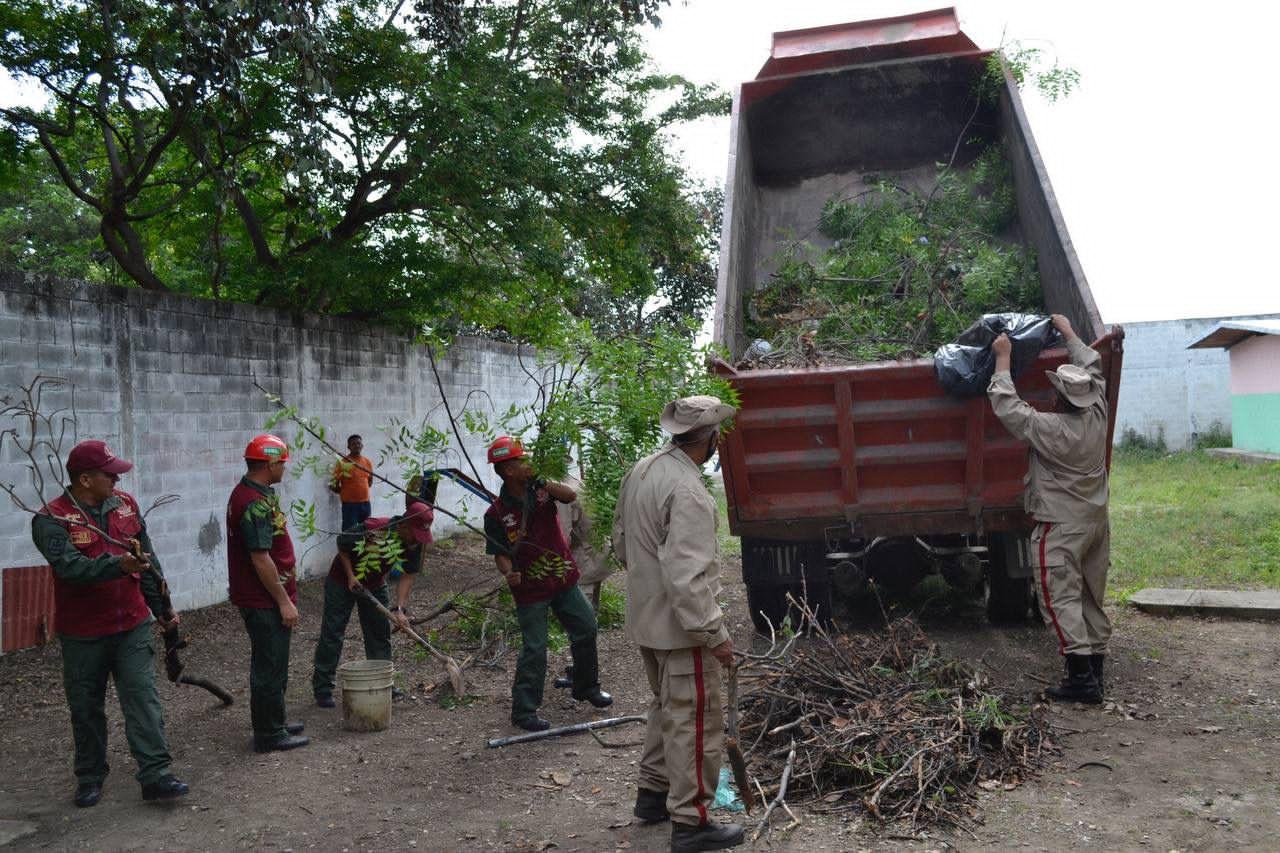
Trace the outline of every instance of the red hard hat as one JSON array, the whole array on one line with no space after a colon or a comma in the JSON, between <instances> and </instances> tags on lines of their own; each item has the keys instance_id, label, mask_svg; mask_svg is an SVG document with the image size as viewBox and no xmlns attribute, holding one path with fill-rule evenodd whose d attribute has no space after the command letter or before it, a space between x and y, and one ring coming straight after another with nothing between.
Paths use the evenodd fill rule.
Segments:
<instances>
[{"instance_id":1,"label":"red hard hat","mask_svg":"<svg viewBox=\"0 0 1280 853\"><path fill-rule=\"evenodd\" d=\"M288 459L288 448L286 443L277 436L270 434L263 434L255 437L248 445L244 454L245 460L260 461L283 461Z\"/></svg>"},{"instance_id":2,"label":"red hard hat","mask_svg":"<svg viewBox=\"0 0 1280 853\"><path fill-rule=\"evenodd\" d=\"M525 453L523 446L519 440L510 436L500 436L489 446L487 456L489 464L496 464L500 462L523 457Z\"/></svg>"}]
</instances>

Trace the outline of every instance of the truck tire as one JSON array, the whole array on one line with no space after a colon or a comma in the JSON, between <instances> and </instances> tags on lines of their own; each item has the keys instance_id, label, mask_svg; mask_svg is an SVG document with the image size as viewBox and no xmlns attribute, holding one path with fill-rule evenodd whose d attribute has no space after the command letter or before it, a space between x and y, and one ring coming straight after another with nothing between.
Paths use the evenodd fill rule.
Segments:
<instances>
[{"instance_id":1,"label":"truck tire","mask_svg":"<svg viewBox=\"0 0 1280 853\"><path fill-rule=\"evenodd\" d=\"M990 538L986 602L988 619L992 624L1021 624L1026 622L1033 602L1032 578L1011 576L1010 560L1016 559L1016 550L1012 542L1006 541L1006 535L994 534Z\"/></svg>"},{"instance_id":2,"label":"truck tire","mask_svg":"<svg viewBox=\"0 0 1280 853\"><path fill-rule=\"evenodd\" d=\"M808 583L803 587L798 584L768 584L756 582L746 584L748 606L753 624L757 632L768 637L771 627L776 634L789 616L791 628L798 628L802 618L798 609L790 605L787 599L788 594L796 600L805 600L810 609L816 613L819 621L824 627L830 625L832 605L830 585ZM804 598L806 590L809 597Z\"/></svg>"}]
</instances>

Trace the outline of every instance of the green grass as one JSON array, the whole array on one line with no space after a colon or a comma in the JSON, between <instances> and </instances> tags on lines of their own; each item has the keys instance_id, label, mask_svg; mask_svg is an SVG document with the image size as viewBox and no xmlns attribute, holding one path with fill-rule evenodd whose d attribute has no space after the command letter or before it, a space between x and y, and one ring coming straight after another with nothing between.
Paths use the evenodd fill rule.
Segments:
<instances>
[{"instance_id":1,"label":"green grass","mask_svg":"<svg viewBox=\"0 0 1280 853\"><path fill-rule=\"evenodd\" d=\"M1111 476L1112 569L1109 577L1110 597L1122 600L1145 586L1235 589L1280 588L1280 465L1252 465L1215 459L1198 450L1170 455L1137 448L1115 451Z\"/></svg>"},{"instance_id":2,"label":"green grass","mask_svg":"<svg viewBox=\"0 0 1280 853\"><path fill-rule=\"evenodd\" d=\"M724 489L718 484L710 490L717 503L719 522L717 533L720 553L723 560L738 560L741 556L741 539L732 535L729 530L727 510L727 501Z\"/></svg>"}]
</instances>

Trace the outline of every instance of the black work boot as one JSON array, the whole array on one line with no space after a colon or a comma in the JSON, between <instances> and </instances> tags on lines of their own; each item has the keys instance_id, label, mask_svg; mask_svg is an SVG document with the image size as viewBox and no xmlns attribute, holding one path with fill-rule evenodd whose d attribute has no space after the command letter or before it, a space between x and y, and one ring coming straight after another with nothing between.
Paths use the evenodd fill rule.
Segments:
<instances>
[{"instance_id":1,"label":"black work boot","mask_svg":"<svg viewBox=\"0 0 1280 853\"><path fill-rule=\"evenodd\" d=\"M287 734L279 736L264 738L254 737L254 751L258 753L265 753L279 751L287 751L303 747L309 744L309 738L305 736Z\"/></svg>"},{"instance_id":2,"label":"black work boot","mask_svg":"<svg viewBox=\"0 0 1280 853\"><path fill-rule=\"evenodd\" d=\"M599 686L595 686L584 691L573 691L572 695L575 700L590 702L595 708L605 708L611 706L613 702L613 697L608 693L602 690Z\"/></svg>"},{"instance_id":3,"label":"black work boot","mask_svg":"<svg viewBox=\"0 0 1280 853\"><path fill-rule=\"evenodd\" d=\"M573 676L574 666L571 664L565 668L563 675L557 677L554 683L556 688L567 689L573 687Z\"/></svg>"},{"instance_id":4,"label":"black work boot","mask_svg":"<svg viewBox=\"0 0 1280 853\"><path fill-rule=\"evenodd\" d=\"M551 726L550 722L535 714L532 717L512 718L512 724L520 728L530 732L539 732L549 730Z\"/></svg>"},{"instance_id":5,"label":"black work boot","mask_svg":"<svg viewBox=\"0 0 1280 853\"><path fill-rule=\"evenodd\" d=\"M189 793L189 786L179 780L171 774L165 774L154 782L142 785L141 790L142 798L147 801L176 799Z\"/></svg>"},{"instance_id":6,"label":"black work boot","mask_svg":"<svg viewBox=\"0 0 1280 853\"><path fill-rule=\"evenodd\" d=\"M1090 666L1096 682L1097 682L1099 694L1105 696L1104 668L1105 660L1105 655L1099 654L1094 654L1089 656Z\"/></svg>"},{"instance_id":7,"label":"black work boot","mask_svg":"<svg viewBox=\"0 0 1280 853\"><path fill-rule=\"evenodd\" d=\"M1079 702L1087 704L1101 704L1102 694L1094 675L1088 655L1066 655L1067 675L1058 687L1050 687L1044 693L1054 700Z\"/></svg>"},{"instance_id":8,"label":"black work boot","mask_svg":"<svg viewBox=\"0 0 1280 853\"><path fill-rule=\"evenodd\" d=\"M646 823L655 823L668 820L670 816L666 804L668 792L639 788L637 794L633 814L642 821Z\"/></svg>"},{"instance_id":9,"label":"black work boot","mask_svg":"<svg viewBox=\"0 0 1280 853\"><path fill-rule=\"evenodd\" d=\"M102 792L102 784L91 782L79 784L74 801L76 806L82 808L95 806L100 800Z\"/></svg>"},{"instance_id":10,"label":"black work boot","mask_svg":"<svg viewBox=\"0 0 1280 853\"><path fill-rule=\"evenodd\" d=\"M701 851L726 849L740 845L744 839L744 830L739 824L721 824L708 822L697 826L687 824L673 823L670 849L672 853L693 853Z\"/></svg>"}]
</instances>

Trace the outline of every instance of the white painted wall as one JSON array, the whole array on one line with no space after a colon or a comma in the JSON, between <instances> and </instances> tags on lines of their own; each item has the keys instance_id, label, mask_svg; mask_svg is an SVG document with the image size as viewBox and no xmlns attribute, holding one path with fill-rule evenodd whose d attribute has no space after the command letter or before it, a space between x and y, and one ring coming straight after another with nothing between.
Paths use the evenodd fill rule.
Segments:
<instances>
[{"instance_id":1,"label":"white painted wall","mask_svg":"<svg viewBox=\"0 0 1280 853\"><path fill-rule=\"evenodd\" d=\"M1221 317L1124 324L1126 333L1115 439L1119 443L1128 429L1152 439L1162 432L1170 450L1189 449L1197 435L1208 432L1216 422L1229 430L1231 421L1230 371L1228 353L1221 349L1186 349L1188 345L1212 331L1222 319L1242 319Z\"/></svg>"},{"instance_id":2,"label":"white painted wall","mask_svg":"<svg viewBox=\"0 0 1280 853\"><path fill-rule=\"evenodd\" d=\"M243 473L243 448L262 428L273 407L251 384L254 378L324 424L341 447L350 432L363 434L367 456L376 462L384 441L377 428L394 416L449 429L425 348L409 344L404 335L358 323L218 302L22 276L0 276L0 395L13 394L38 373L61 376L75 383L74 400L78 417L62 456L77 439L102 438L137 467L120 481L145 509L160 493L180 493L181 501L153 512L147 523L179 609L210 605L226 599L225 508L228 495ZM482 389L497 412L529 400L534 390L511 345L465 338L439 357L439 368L451 403L457 411L471 390ZM28 515L6 507L0 514L0 569L44 564L31 542ZM278 487L284 503L300 497L317 503L320 527L336 531L340 525L339 504L318 476L289 477ZM297 542L303 574L314 575L326 570L333 553L332 539ZM478 520L485 506L448 481L439 487L439 506ZM29 475L23 459L9 448L0 459L0 480L25 485ZM374 485L374 515L389 515L403 508L403 496L386 486ZM484 460L484 449L477 440L467 448L491 490L499 484ZM435 528L437 536L455 531L458 525L439 513ZM283 426L278 431L289 441L294 431ZM448 464L467 469L459 455Z\"/></svg>"}]
</instances>

